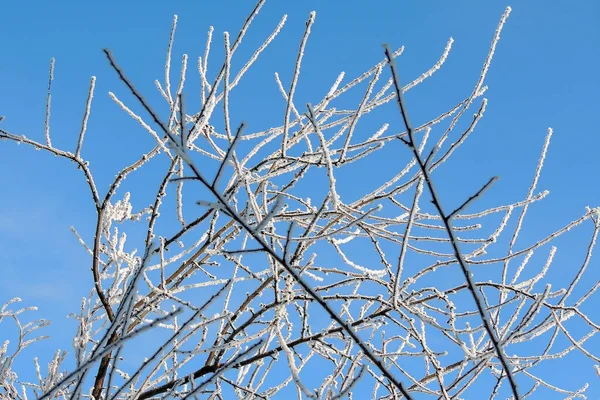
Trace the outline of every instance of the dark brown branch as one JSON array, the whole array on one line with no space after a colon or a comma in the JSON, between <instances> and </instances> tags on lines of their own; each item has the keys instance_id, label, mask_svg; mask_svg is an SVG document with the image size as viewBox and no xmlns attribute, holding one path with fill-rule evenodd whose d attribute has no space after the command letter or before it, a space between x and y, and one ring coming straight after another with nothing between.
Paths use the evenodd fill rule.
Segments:
<instances>
[{"instance_id":1,"label":"dark brown branch","mask_svg":"<svg viewBox=\"0 0 600 400\"><path fill-rule=\"evenodd\" d=\"M499 179L499 177L498 176L494 176L476 193L467 199L462 205L457 208L446 217L449 219L451 219L456 215L467 207L471 202L475 200L483 194L493 183Z\"/></svg>"},{"instance_id":2,"label":"dark brown branch","mask_svg":"<svg viewBox=\"0 0 600 400\"><path fill-rule=\"evenodd\" d=\"M438 212L443 222L453 248L455 256L460 266L481 318L495 350L496 354L500 361L505 371L511 387L515 400L519 400L521 398L519 394L517 385L496 333L485 309L479 290L476 286L466 261L459 247L450 219L444 212L438 195L429 172L423 161L414 141L414 131L410 122L403 97L403 92L393 55L388 45L384 45L386 55L391 72L395 88L397 101L401 115L408 133L408 137L407 144L413 153L432 197L432 201Z\"/></svg>"}]
</instances>

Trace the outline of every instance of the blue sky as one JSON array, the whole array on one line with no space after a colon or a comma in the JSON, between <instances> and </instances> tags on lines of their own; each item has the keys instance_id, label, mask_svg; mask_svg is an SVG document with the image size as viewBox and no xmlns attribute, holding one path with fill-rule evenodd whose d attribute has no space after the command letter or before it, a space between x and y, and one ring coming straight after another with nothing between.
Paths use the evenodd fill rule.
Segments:
<instances>
[{"instance_id":1,"label":"blue sky","mask_svg":"<svg viewBox=\"0 0 600 400\"><path fill-rule=\"evenodd\" d=\"M406 97L413 120L422 122L466 96L474 85L498 21L507 4L513 7L487 80L489 105L485 117L476 132L439 174L440 190L450 204L459 202L494 174L502 178L487 194L490 204L503 204L525 197L548 126L555 131L538 189L550 189L551 196L533 209L523 237L541 237L581 215L585 206L600 206L600 191L597 180L599 138L595 121L599 107L600 80L596 71L600 58L598 47L600 4L595 0L506 2L460 1L334 1L269 1L259 15L239 53L242 59L251 53L285 13L289 15L286 27L247 77L231 107L255 131L280 123L283 113L270 114L269 109L281 110L281 99L272 75L276 71L289 82L297 46L310 10L318 11L297 94L298 103L317 101L342 69L348 78L359 74L383 58L382 42L407 48L398 63L406 83L436 62L450 36L455 40L451 55L440 72ZM74 150L90 76L97 76L96 94L83 155L90 160L99 187L104 189L119 167L129 160L127 147L152 143L108 98L107 91L126 95L100 49L109 48L140 89L159 105L153 79L163 80L165 50L173 14L180 15L174 54L174 66L185 52L193 60L202 54L209 24L215 27L214 61L221 57L222 31L236 32L251 7L251 2L138 1L120 2L112 0L97 2L6 2L3 6L0 42L3 57L0 66L0 115L6 115L2 128L43 141L45 99L49 58L56 57L51 133L56 146ZM88 258L68 229L71 224L90 239L95 214L80 172L67 162L13 143L0 142L0 269L0 304L17 295L26 303L40 306L38 316L54 320L48 331L54 338L23 355L28 363L35 352L49 358L54 347L70 347L68 336L75 326L64 315L77 310L80 299L92 289ZM556 280L571 277L582 256L591 227L589 223L558 244ZM586 279L594 283L600 276L596 260ZM590 388L589 398L600 398L598 379ZM464 185L456 189L455 176L466 176ZM588 366L576 374L594 379ZM0 340L10 328L5 324L0 325Z\"/></svg>"}]
</instances>

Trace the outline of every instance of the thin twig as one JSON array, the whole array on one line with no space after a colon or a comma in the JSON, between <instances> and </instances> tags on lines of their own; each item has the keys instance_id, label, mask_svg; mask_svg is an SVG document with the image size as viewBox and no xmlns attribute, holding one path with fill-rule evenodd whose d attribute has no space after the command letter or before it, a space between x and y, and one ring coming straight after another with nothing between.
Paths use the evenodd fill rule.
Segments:
<instances>
[{"instance_id":1,"label":"thin twig","mask_svg":"<svg viewBox=\"0 0 600 400\"><path fill-rule=\"evenodd\" d=\"M458 207L446 217L449 219L451 219L467 207L472 202L482 195L491 185L499 179L499 177L498 176L494 176L476 193L467 199L462 205Z\"/></svg>"}]
</instances>

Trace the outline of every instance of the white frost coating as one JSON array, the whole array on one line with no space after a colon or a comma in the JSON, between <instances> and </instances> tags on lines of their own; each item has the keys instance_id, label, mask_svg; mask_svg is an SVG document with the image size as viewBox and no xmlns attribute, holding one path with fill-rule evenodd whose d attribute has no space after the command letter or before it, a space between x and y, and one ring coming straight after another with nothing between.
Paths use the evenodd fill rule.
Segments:
<instances>
[{"instance_id":1,"label":"white frost coating","mask_svg":"<svg viewBox=\"0 0 600 400\"><path fill-rule=\"evenodd\" d=\"M345 75L345 73L343 70L338 76L336 79L336 80L330 89L326 97L332 97L338 88Z\"/></svg>"},{"instance_id":2,"label":"white frost coating","mask_svg":"<svg viewBox=\"0 0 600 400\"><path fill-rule=\"evenodd\" d=\"M346 264L363 273L369 277L373 277L378 278L383 277L387 273L385 269L381 270L375 270L364 267L357 264L348 259L341 249L337 244L332 241L332 243L338 253Z\"/></svg>"},{"instance_id":3,"label":"white frost coating","mask_svg":"<svg viewBox=\"0 0 600 400\"><path fill-rule=\"evenodd\" d=\"M356 238L359 233L360 235L360 230L356 229L353 233L354 234L349 235L345 238L343 239L339 239L333 238L331 239L334 244L338 245L347 243Z\"/></svg>"},{"instance_id":4,"label":"white frost coating","mask_svg":"<svg viewBox=\"0 0 600 400\"><path fill-rule=\"evenodd\" d=\"M275 203L272 208L266 216L260 221L255 228L255 233L260 234L265 227L269 224L275 215L277 215L284 205L283 196L277 195L275 199Z\"/></svg>"},{"instance_id":5,"label":"white frost coating","mask_svg":"<svg viewBox=\"0 0 600 400\"><path fill-rule=\"evenodd\" d=\"M126 220L131 218L132 214L132 206L130 202L130 198L131 196L130 192L126 192L122 200L118 200L114 205L109 202L106 208L106 217L113 221L122 222Z\"/></svg>"}]
</instances>

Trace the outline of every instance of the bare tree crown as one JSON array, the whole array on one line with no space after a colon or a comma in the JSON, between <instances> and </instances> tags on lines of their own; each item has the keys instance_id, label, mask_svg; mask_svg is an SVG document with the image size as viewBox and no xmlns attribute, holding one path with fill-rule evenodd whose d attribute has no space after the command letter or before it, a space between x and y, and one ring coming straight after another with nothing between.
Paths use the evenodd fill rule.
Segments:
<instances>
[{"instance_id":1,"label":"bare tree crown","mask_svg":"<svg viewBox=\"0 0 600 400\"><path fill-rule=\"evenodd\" d=\"M436 192L436 172L471 135L486 112L485 80L510 9L502 15L475 83L463 100L425 121L411 121L410 109L420 106L404 100L404 95L436 73L446 61L454 40L450 39L436 63L411 82L402 77L403 49L384 47L381 60L359 76L348 79L342 71L323 97L308 104L298 104L295 96L316 13L310 13L300 40L290 82L274 77L286 109L273 127L258 132L229 111L237 85L286 24L286 15L238 70L231 67L238 48L265 1L259 0L235 37L227 32L218 41L210 28L203 56L194 63L184 54L174 81L172 53L178 20L175 16L168 42L164 80L154 82L164 102L155 110L136 87L136 80L108 49L104 50L108 62L123 84L108 96L156 140L153 147L140 152L133 163L122 168L107 188L98 187L86 157L85 137L95 94L96 77L91 78L80 131L70 151L54 146L50 132L51 90L55 65L52 59L49 72L45 132L38 141L0 129L0 138L34 147L72 162L83 174L96 214L95 236L86 239L73 227L73 233L90 256L92 289L72 317L77 323L72 352L57 351L44 374L36 358L37 382L24 382L13 369L13 360L26 347L38 341L46 321L25 322L32 308L18 308L18 297L0 307L0 325L17 323L20 338L13 352L7 340L0 348L0 398L64 399L237 398L387 399L527 397L539 389L550 390L568 398L585 398L586 387L551 381L536 367L575 351L600 364L598 352L586 348L586 342L600 331L600 326L580 306L594 297L598 282L582 294L575 290L589 268L600 224L598 208L590 208L555 232L527 244L518 240L529 208L549 195L537 187L553 131L549 129L528 191L520 200L475 212L473 206L498 177L492 177L454 209ZM570 282L550 282L547 277L556 249L550 242L585 223L593 226L587 253L573 258L571 268L577 271ZM394 176L373 173L369 181L376 189L365 190L347 175L357 165L365 166L391 147L398 163L389 167ZM150 199L122 190L123 181L134 174L143 175L156 194ZM388 117L372 132L358 123L375 110L386 110ZM224 46L224 60L208 64L211 47ZM575 338L568 326L574 319L586 327L588 334ZM186 88L186 77L195 69L200 77L200 88ZM199 109L188 110L186 96L199 96L203 100ZM486 281L477 277L482 269L496 271L498 280ZM348 110L345 95L362 93L359 102ZM152 337L152 346L136 347L137 340ZM148 172L151 163L163 167L163 175ZM133 103L122 100L131 94Z\"/></svg>"}]
</instances>

